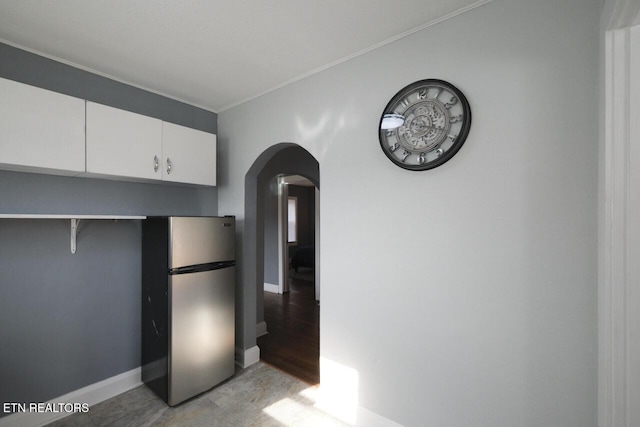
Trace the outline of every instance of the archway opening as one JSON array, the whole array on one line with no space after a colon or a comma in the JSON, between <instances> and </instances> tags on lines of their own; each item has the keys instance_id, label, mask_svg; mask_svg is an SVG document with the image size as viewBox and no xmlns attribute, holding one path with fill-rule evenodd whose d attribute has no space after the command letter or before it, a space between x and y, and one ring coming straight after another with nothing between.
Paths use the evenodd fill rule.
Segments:
<instances>
[{"instance_id":1,"label":"archway opening","mask_svg":"<svg viewBox=\"0 0 640 427\"><path fill-rule=\"evenodd\" d=\"M239 346L241 365L247 366L258 361L260 353L257 343L258 330L264 322L260 317L264 312L265 262L265 228L273 226L266 221L269 189L274 177L295 175L303 177L319 190L320 186L318 162L309 152L297 144L289 143L279 143L261 153L245 175L245 212L242 241L242 256L239 271L241 285L236 292L237 302L240 311L236 324L236 341ZM319 234L315 238L316 248L319 242ZM319 286L319 282L316 277L314 285ZM319 263L315 264L315 270L319 269ZM285 365L282 369L287 370Z\"/></svg>"}]
</instances>

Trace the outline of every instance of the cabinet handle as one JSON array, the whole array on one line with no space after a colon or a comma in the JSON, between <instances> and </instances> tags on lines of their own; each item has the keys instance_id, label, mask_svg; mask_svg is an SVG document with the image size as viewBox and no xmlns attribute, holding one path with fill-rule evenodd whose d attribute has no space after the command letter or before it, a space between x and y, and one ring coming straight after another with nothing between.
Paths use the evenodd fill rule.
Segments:
<instances>
[{"instance_id":1,"label":"cabinet handle","mask_svg":"<svg viewBox=\"0 0 640 427\"><path fill-rule=\"evenodd\" d=\"M154 157L154 172L156 172L157 173L159 169L159 159L157 155L155 156Z\"/></svg>"},{"instance_id":2,"label":"cabinet handle","mask_svg":"<svg viewBox=\"0 0 640 427\"><path fill-rule=\"evenodd\" d=\"M170 174L172 169L172 163L170 159L171 158L167 158L167 174Z\"/></svg>"}]
</instances>

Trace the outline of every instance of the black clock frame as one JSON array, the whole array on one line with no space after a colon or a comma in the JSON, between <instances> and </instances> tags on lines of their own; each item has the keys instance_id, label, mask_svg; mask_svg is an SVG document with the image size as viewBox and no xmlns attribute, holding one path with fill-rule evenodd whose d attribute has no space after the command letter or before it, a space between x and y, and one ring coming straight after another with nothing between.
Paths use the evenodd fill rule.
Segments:
<instances>
[{"instance_id":1,"label":"black clock frame","mask_svg":"<svg viewBox=\"0 0 640 427\"><path fill-rule=\"evenodd\" d=\"M382 114L378 125L380 146L387 157L396 165L404 169L414 171L423 171L432 169L442 165L451 159L460 149L466 140L469 133L472 119L470 106L466 97L459 89L450 83L443 80L435 79L425 79L409 84L396 93L387 104ZM382 133L387 131L381 128L382 122L386 114L393 113L396 106L407 94L412 92L421 86L442 86L447 90L451 92L457 97L463 108L464 117L459 134L450 149L443 153L440 157L423 165L408 165L400 161L392 156L385 144L386 142Z\"/></svg>"}]
</instances>

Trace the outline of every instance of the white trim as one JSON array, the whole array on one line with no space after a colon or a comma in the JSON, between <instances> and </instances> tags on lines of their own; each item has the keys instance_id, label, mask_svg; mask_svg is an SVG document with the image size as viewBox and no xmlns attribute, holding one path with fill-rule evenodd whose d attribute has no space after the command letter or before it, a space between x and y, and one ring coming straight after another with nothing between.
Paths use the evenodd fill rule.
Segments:
<instances>
[{"instance_id":1,"label":"white trim","mask_svg":"<svg viewBox=\"0 0 640 427\"><path fill-rule=\"evenodd\" d=\"M245 350L236 347L235 351L236 359L236 364L242 368L246 368L260 361L260 350L257 345Z\"/></svg>"},{"instance_id":2,"label":"white trim","mask_svg":"<svg viewBox=\"0 0 640 427\"><path fill-rule=\"evenodd\" d=\"M0 214L0 219L80 219L103 220L127 220L146 219L146 216L133 215L85 215L63 214Z\"/></svg>"},{"instance_id":3,"label":"white trim","mask_svg":"<svg viewBox=\"0 0 640 427\"><path fill-rule=\"evenodd\" d=\"M45 403L87 403L90 407L111 398L142 385L141 378L141 368L139 367L134 369L90 385L53 399ZM25 412L23 413L15 413L6 417L0 418L0 427L20 426L21 427L40 427L72 414L69 413L33 413Z\"/></svg>"},{"instance_id":4,"label":"white trim","mask_svg":"<svg viewBox=\"0 0 640 427\"><path fill-rule=\"evenodd\" d=\"M23 50L34 54L84 71L96 75L124 84L136 88L170 99L196 107L213 113L218 114L218 111L213 110L210 106L205 106L186 99L174 96L164 92L153 89L149 87L128 81L107 73L102 72L92 68L38 50L1 38L0 39L0 43L6 44L21 50Z\"/></svg>"},{"instance_id":5,"label":"white trim","mask_svg":"<svg viewBox=\"0 0 640 427\"><path fill-rule=\"evenodd\" d=\"M218 114L235 107L260 97L274 91L311 76L367 53L383 46L391 43L417 32L447 20L493 1L494 0L478 0L472 4L426 23L366 48L328 64L302 74L276 86L266 90L254 96L250 96L232 104L222 107L217 110Z\"/></svg>"},{"instance_id":6,"label":"white trim","mask_svg":"<svg viewBox=\"0 0 640 427\"><path fill-rule=\"evenodd\" d=\"M264 285L264 291L266 292L280 294L280 287L277 285L265 282Z\"/></svg>"},{"instance_id":7,"label":"white trim","mask_svg":"<svg viewBox=\"0 0 640 427\"><path fill-rule=\"evenodd\" d=\"M624 366L625 328L624 289L626 285L624 281L626 241L626 175L625 152L628 145L627 127L628 118L626 114L628 101L625 95L628 83L628 30L607 31L605 39L605 141L603 166L604 170L604 197L602 257L601 262L602 275L599 287L599 373L599 427L624 426L625 400L626 392Z\"/></svg>"},{"instance_id":8,"label":"white trim","mask_svg":"<svg viewBox=\"0 0 640 427\"><path fill-rule=\"evenodd\" d=\"M600 224L598 308L599 312L598 371L598 426L603 427L634 427L640 425L640 413L637 409L637 402L632 401L640 388L637 353L640 342L636 329L637 318L640 312L640 305L633 289L640 280L638 271L634 269L633 255L639 250L636 213L637 206L633 192L639 192L631 177L639 173L637 161L632 158L637 153L632 132L637 132L632 109L639 106L632 104L631 93L638 83L637 71L632 70L631 57L631 30L627 27L604 32L604 148L601 164ZM607 3L607 7L629 10L632 5L640 6L640 0L618 0ZM603 21L610 17L603 14ZM612 13L610 9L604 13Z\"/></svg>"},{"instance_id":9,"label":"white trim","mask_svg":"<svg viewBox=\"0 0 640 427\"><path fill-rule=\"evenodd\" d=\"M359 427L404 427L402 425L371 411L360 406L358 406L357 411L356 423L355 425Z\"/></svg>"},{"instance_id":10,"label":"white trim","mask_svg":"<svg viewBox=\"0 0 640 427\"><path fill-rule=\"evenodd\" d=\"M381 42L328 64L293 78L258 94L216 109L187 100L138 84L134 83L71 61L1 38L0 42L17 48L91 73L97 75L134 87L206 110L218 114L286 86L357 57L397 40L403 38L428 27L432 26L490 2L494 0L478 0L477 2L446 15Z\"/></svg>"},{"instance_id":11,"label":"white trim","mask_svg":"<svg viewBox=\"0 0 640 427\"><path fill-rule=\"evenodd\" d=\"M625 373L627 381L627 417L628 426L640 427L640 407L639 403L640 383L640 294L637 289L640 282L640 235L640 125L638 119L640 115L640 26L630 27L629 88L629 108L628 157L627 220L626 285L625 293L626 315L626 360Z\"/></svg>"},{"instance_id":12,"label":"white trim","mask_svg":"<svg viewBox=\"0 0 640 427\"><path fill-rule=\"evenodd\" d=\"M267 325L265 321L263 321L256 324L256 338L263 336L268 334Z\"/></svg>"},{"instance_id":13,"label":"white trim","mask_svg":"<svg viewBox=\"0 0 640 427\"><path fill-rule=\"evenodd\" d=\"M289 192L285 177L281 177L280 179L278 195L279 197L278 204L279 250L280 269L281 274L279 278L279 289L278 293L283 294L289 291L289 254L288 231L288 202Z\"/></svg>"},{"instance_id":14,"label":"white trim","mask_svg":"<svg viewBox=\"0 0 640 427\"><path fill-rule=\"evenodd\" d=\"M611 30L620 29L640 23L640 0L607 0L603 8L602 17L602 22L605 30Z\"/></svg>"},{"instance_id":15,"label":"white trim","mask_svg":"<svg viewBox=\"0 0 640 427\"><path fill-rule=\"evenodd\" d=\"M288 267L288 261L285 252L285 243L287 239L286 234L286 229L283 224L285 223L286 219L284 216L284 192L286 191L284 177L280 176L277 180L277 198L278 196L277 204L278 250L278 293L282 293L283 285L287 279L286 279Z\"/></svg>"}]
</instances>

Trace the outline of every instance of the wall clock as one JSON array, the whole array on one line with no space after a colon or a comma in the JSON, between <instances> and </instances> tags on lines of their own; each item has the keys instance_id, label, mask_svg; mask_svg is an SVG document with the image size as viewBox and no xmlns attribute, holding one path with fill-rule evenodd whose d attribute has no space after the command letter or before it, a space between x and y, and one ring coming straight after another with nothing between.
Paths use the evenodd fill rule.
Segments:
<instances>
[{"instance_id":1,"label":"wall clock","mask_svg":"<svg viewBox=\"0 0 640 427\"><path fill-rule=\"evenodd\" d=\"M380 120L379 139L382 150L393 163L405 169L417 171L427 170L440 166L452 158L465 142L471 125L471 112L469 104L463 93L450 83L435 79L427 79L412 83L399 91L388 103Z\"/></svg>"}]
</instances>

